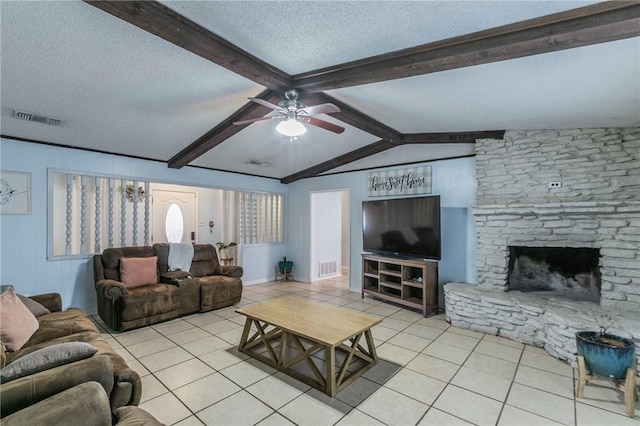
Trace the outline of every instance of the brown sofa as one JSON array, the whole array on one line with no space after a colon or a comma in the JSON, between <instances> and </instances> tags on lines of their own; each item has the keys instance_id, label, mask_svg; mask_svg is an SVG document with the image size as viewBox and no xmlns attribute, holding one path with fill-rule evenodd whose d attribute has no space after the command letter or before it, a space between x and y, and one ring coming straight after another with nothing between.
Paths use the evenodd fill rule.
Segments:
<instances>
[{"instance_id":1,"label":"brown sofa","mask_svg":"<svg viewBox=\"0 0 640 426\"><path fill-rule=\"evenodd\" d=\"M129 247L106 249L102 255L95 255L93 259L95 287L97 293L98 313L108 326L115 330L123 331L168 320L178 316L198 312L204 312L236 304L241 300L243 270L240 266L230 265L220 265L215 248L209 244L195 244L190 271L168 271L169 244L156 244L152 246ZM120 281L120 259L124 257L151 257L157 256L157 283L128 289Z\"/></svg>"},{"instance_id":2,"label":"brown sofa","mask_svg":"<svg viewBox=\"0 0 640 426\"><path fill-rule=\"evenodd\" d=\"M52 368L9 381L0 385L0 413L3 418L58 393L82 383L93 381L98 382L109 397L111 410L126 405L138 405L141 395L141 382L140 377L109 344L103 337L95 325L81 310L74 308L62 311L62 303L59 293L50 293L29 297L47 308L51 312L37 317L39 328L18 351L3 353L2 366L9 365L13 362L39 349L58 344L70 342L86 342L96 348L97 352L91 357Z\"/></svg>"}]
</instances>

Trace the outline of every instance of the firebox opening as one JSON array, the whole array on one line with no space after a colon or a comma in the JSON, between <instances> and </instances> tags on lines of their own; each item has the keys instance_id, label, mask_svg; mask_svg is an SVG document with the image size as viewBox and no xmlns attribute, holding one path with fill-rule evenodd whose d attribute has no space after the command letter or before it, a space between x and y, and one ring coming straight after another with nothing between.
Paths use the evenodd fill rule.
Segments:
<instances>
[{"instance_id":1,"label":"firebox opening","mask_svg":"<svg viewBox=\"0 0 640 426\"><path fill-rule=\"evenodd\" d=\"M510 251L508 281L509 290L516 290L528 292L535 291L552 291L558 296L585 301L600 302L600 291L601 287L599 261L600 256L599 249L585 248L551 247L528 247L514 246L509 247Z\"/></svg>"}]
</instances>

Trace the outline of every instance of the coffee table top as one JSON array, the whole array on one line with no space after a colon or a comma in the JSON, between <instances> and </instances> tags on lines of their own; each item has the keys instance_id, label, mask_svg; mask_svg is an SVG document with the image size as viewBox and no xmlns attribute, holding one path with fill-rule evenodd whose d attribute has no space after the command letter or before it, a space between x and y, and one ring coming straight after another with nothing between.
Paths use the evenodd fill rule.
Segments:
<instances>
[{"instance_id":1,"label":"coffee table top","mask_svg":"<svg viewBox=\"0 0 640 426\"><path fill-rule=\"evenodd\" d=\"M261 303L240 308L236 312L251 318L271 324L292 333L329 346L335 346L381 322L382 318L375 316L360 313L341 308L324 305L307 299L291 296L286 296Z\"/></svg>"}]
</instances>

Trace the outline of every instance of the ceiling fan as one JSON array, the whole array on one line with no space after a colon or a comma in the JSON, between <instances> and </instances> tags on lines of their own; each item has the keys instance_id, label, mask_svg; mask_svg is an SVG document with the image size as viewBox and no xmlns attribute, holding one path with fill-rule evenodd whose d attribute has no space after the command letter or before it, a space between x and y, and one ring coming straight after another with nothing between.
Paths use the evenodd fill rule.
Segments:
<instances>
[{"instance_id":1,"label":"ceiling fan","mask_svg":"<svg viewBox=\"0 0 640 426\"><path fill-rule=\"evenodd\" d=\"M294 89L290 89L285 94L286 99L281 101L276 105L259 98L248 98L252 101L269 108L278 111L279 115L268 115L263 117L239 121L232 123L235 125L240 125L252 123L258 121L275 119L278 120L284 120L275 128L278 132L292 139L306 132L303 122L339 134L344 132L344 128L321 119L314 117L315 115L341 112L338 106L330 103L326 103L309 107L298 101L298 92Z\"/></svg>"}]
</instances>

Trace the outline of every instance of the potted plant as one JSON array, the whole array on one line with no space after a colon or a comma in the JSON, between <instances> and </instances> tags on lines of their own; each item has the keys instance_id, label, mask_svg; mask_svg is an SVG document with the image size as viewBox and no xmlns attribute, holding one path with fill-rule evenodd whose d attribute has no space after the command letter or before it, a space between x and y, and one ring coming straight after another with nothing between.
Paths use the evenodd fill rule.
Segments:
<instances>
[{"instance_id":1,"label":"potted plant","mask_svg":"<svg viewBox=\"0 0 640 426\"><path fill-rule=\"evenodd\" d=\"M595 318L600 328L599 331L582 331L576 332L576 340L578 355L583 357L587 368L591 373L614 379L623 379L627 374L627 369L633 367L635 360L635 345L632 340L606 332L613 322L613 318L609 315L603 315Z\"/></svg>"},{"instance_id":2,"label":"potted plant","mask_svg":"<svg viewBox=\"0 0 640 426\"><path fill-rule=\"evenodd\" d=\"M293 261L291 261L287 260L286 254L278 264L280 274L281 273L291 273L292 271L293 265Z\"/></svg>"},{"instance_id":3,"label":"potted plant","mask_svg":"<svg viewBox=\"0 0 640 426\"><path fill-rule=\"evenodd\" d=\"M233 256L229 249L238 245L236 242L225 243L220 241L216 243L220 253L220 259L224 265L230 264L233 260Z\"/></svg>"}]
</instances>

